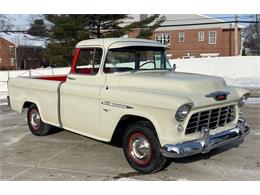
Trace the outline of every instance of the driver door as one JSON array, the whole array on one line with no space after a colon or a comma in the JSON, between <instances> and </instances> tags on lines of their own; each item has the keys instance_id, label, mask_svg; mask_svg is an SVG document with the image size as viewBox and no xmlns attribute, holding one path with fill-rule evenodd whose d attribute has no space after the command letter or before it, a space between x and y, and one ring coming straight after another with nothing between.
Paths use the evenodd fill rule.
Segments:
<instances>
[{"instance_id":1,"label":"driver door","mask_svg":"<svg viewBox=\"0 0 260 195\"><path fill-rule=\"evenodd\" d=\"M105 82L105 77L100 74L99 71L100 66L103 52L101 48L84 48L79 50L80 51L75 70L75 72L68 75L67 80L61 87L61 119L63 127L72 131L86 135L91 137L98 138L100 135L99 128L100 130L100 118L99 114L100 100L100 91Z\"/></svg>"}]
</instances>

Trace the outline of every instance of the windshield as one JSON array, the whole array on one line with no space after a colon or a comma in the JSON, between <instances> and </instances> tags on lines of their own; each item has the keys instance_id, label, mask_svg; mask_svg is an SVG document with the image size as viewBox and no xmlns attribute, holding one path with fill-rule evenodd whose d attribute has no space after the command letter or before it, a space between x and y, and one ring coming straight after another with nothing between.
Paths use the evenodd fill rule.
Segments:
<instances>
[{"instance_id":1,"label":"windshield","mask_svg":"<svg viewBox=\"0 0 260 195\"><path fill-rule=\"evenodd\" d=\"M128 71L149 70L172 70L171 66L165 54L164 48L146 47L127 47L123 48L111 49L108 52L106 59L104 70L105 73L122 72Z\"/></svg>"}]
</instances>

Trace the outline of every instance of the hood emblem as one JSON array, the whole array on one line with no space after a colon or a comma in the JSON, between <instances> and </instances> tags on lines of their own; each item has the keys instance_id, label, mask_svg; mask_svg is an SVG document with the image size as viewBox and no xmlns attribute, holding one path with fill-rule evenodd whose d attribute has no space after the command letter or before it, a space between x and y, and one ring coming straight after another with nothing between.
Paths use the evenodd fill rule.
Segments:
<instances>
[{"instance_id":1,"label":"hood emblem","mask_svg":"<svg viewBox=\"0 0 260 195\"><path fill-rule=\"evenodd\" d=\"M231 92L223 91L215 91L217 92L213 92L211 93L206 95L206 97L211 97L215 99L217 101L223 101L227 99L227 97L230 93Z\"/></svg>"}]
</instances>

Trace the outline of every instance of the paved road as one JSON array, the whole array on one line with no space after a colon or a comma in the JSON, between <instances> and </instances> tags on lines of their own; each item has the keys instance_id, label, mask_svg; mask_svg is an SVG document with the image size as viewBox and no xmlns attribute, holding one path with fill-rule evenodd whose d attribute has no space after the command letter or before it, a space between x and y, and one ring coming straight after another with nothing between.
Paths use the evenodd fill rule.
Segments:
<instances>
[{"instance_id":1,"label":"paved road","mask_svg":"<svg viewBox=\"0 0 260 195\"><path fill-rule=\"evenodd\" d=\"M25 115L20 115L11 111L9 107L4 105L0 105L0 180L260 180L260 105L248 105L243 109L244 115L248 120L252 126L252 132L243 143L236 143L232 145L213 150L208 154L198 155L184 159L174 160L165 170L155 174L147 175L136 173L127 163L121 148L97 141L72 133L65 131L61 131L45 137L38 137L34 136L30 133L25 120Z\"/></svg>"}]
</instances>

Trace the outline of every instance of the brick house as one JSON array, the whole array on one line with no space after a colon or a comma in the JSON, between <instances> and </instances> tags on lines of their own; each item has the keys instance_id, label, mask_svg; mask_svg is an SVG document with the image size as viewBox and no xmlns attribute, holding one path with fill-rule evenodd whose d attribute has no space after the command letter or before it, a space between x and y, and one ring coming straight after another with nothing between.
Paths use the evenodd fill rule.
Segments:
<instances>
[{"instance_id":1,"label":"brick house","mask_svg":"<svg viewBox=\"0 0 260 195\"><path fill-rule=\"evenodd\" d=\"M229 56L235 56L235 25L226 23L216 24L192 25L188 24L206 23L223 22L223 20L221 20L203 15L191 14L170 14L168 15L163 15L166 17L166 21L161 25L181 25L179 26L165 27L161 27L155 30L151 38L160 42L168 46L169 48L167 51L168 56L173 59L176 58L191 58L206 57ZM242 26L238 26L237 46L238 51L241 51L241 38L240 34ZM134 31L130 33L129 32L128 37L136 37L137 33L138 32ZM138 20L138 18L144 18L144 16L132 15L134 20Z\"/></svg>"},{"instance_id":2,"label":"brick house","mask_svg":"<svg viewBox=\"0 0 260 195\"><path fill-rule=\"evenodd\" d=\"M0 33L0 70L15 70L32 69L44 66L46 65L46 63L42 57L42 52L46 45L46 38L32 36L28 34L18 33L13 33L7 32L9 33Z\"/></svg>"}]
</instances>

